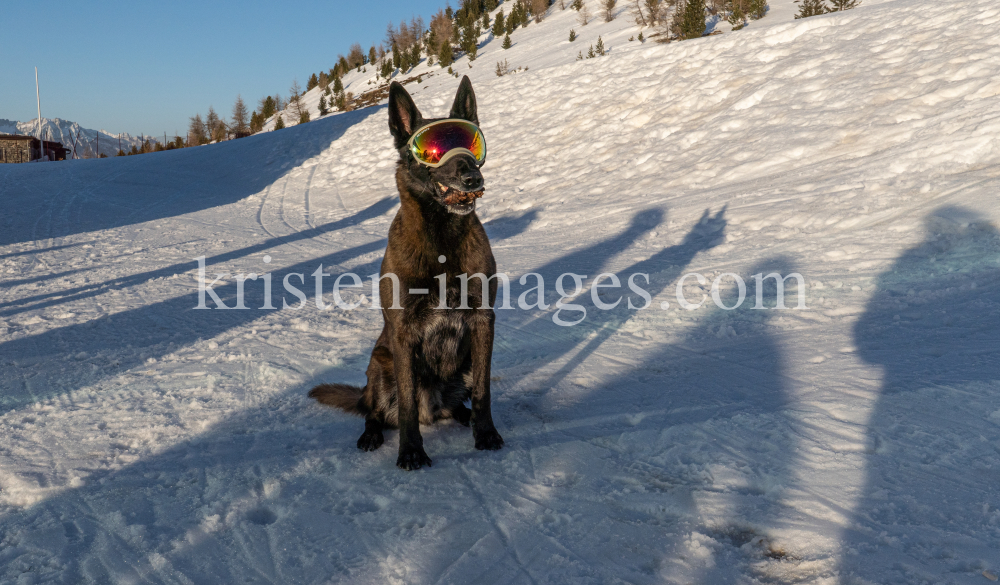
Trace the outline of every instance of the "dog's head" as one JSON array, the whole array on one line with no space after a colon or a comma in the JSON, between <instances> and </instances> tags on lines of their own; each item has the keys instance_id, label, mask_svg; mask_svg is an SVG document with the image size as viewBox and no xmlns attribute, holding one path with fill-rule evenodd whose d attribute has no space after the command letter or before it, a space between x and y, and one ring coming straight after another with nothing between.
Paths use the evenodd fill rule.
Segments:
<instances>
[{"instance_id":1,"label":"dog's head","mask_svg":"<svg viewBox=\"0 0 1000 585\"><path fill-rule=\"evenodd\" d=\"M411 136L423 126L444 118L424 119L410 96L401 84L392 81L389 93L389 125L396 149L400 152L399 168L409 192L420 199L441 207L451 213L462 215L470 214L475 208L475 199L463 195L483 191L484 181L474 156L462 153L452 157L439 167L433 168L418 162L405 147ZM478 125L476 100L470 80L466 75L461 82L448 118L466 120Z\"/></svg>"}]
</instances>

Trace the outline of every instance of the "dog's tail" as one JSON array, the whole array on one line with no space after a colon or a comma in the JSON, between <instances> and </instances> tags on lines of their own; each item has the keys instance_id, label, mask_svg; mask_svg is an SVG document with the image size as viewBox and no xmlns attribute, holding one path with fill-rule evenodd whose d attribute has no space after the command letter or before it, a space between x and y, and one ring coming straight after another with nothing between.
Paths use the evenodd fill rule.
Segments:
<instances>
[{"instance_id":1,"label":"dog's tail","mask_svg":"<svg viewBox=\"0 0 1000 585\"><path fill-rule=\"evenodd\" d=\"M323 404L328 405L359 416L365 416L369 410L361 401L364 389L359 387L343 384L321 384L310 390L308 396Z\"/></svg>"}]
</instances>

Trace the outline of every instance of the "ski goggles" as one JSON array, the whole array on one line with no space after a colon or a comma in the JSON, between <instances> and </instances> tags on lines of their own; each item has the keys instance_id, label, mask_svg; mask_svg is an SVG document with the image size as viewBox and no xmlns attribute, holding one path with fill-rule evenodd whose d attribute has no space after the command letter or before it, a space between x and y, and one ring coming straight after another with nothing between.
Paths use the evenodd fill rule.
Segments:
<instances>
[{"instance_id":1,"label":"ski goggles","mask_svg":"<svg viewBox=\"0 0 1000 585\"><path fill-rule=\"evenodd\" d=\"M485 162L486 154L485 138L478 126L469 121L457 119L445 119L427 125L417 130L407 142L407 149L418 162L433 168L439 167L458 154L468 154L475 158L479 167Z\"/></svg>"}]
</instances>

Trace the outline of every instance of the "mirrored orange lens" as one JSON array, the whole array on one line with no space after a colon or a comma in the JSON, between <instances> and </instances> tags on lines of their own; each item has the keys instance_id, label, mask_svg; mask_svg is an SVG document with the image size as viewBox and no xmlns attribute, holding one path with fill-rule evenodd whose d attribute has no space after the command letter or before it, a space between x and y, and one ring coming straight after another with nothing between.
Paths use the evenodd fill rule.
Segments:
<instances>
[{"instance_id":1,"label":"mirrored orange lens","mask_svg":"<svg viewBox=\"0 0 1000 585\"><path fill-rule=\"evenodd\" d=\"M446 153L456 148L469 150L480 164L484 161L486 152L484 138L478 127L470 122L458 121L448 121L442 123L434 124L419 130L412 140L411 149L415 157L428 164L437 164Z\"/></svg>"}]
</instances>

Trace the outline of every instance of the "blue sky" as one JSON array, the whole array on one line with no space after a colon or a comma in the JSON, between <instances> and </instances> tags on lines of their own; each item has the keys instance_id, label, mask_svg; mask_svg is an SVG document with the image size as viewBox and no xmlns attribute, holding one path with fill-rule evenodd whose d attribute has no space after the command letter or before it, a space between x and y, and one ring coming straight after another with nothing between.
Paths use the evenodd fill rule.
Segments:
<instances>
[{"instance_id":1,"label":"blue sky","mask_svg":"<svg viewBox=\"0 0 1000 585\"><path fill-rule=\"evenodd\" d=\"M252 0L225 3L180 0L167 2L54 2L41 10L27 2L4 2L4 54L0 61L0 118L22 121L36 117L34 67L38 66L43 117L70 119L85 127L134 134L184 134L190 115L205 113L210 105L227 118L239 93L252 109L261 96L280 92L285 97L294 77L304 87L310 73L331 69L339 52L346 55L352 42L360 42L366 49L384 38L387 23L420 15L427 23L432 14L446 5L446 0L326 0L301 0L290 4Z\"/></svg>"}]
</instances>

